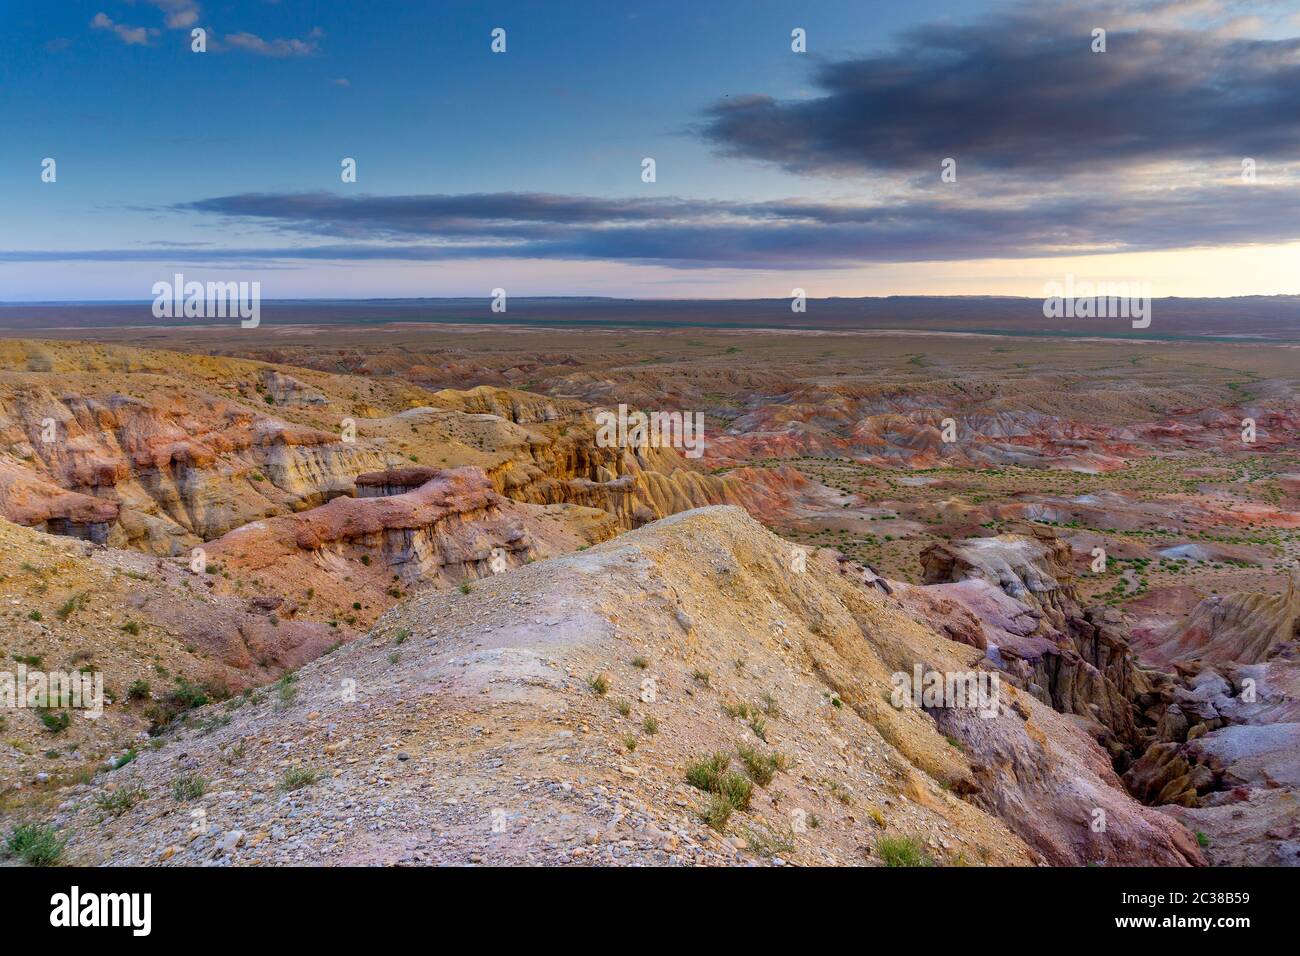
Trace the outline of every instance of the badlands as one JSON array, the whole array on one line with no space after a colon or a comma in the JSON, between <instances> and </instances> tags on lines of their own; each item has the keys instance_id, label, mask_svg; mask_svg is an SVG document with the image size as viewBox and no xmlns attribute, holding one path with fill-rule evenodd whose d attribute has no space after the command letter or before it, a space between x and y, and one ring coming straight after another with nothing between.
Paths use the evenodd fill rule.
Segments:
<instances>
[{"instance_id":1,"label":"badlands","mask_svg":"<svg viewBox=\"0 0 1300 956\"><path fill-rule=\"evenodd\" d=\"M50 698L0 715L0 826L46 833L55 859L78 864L247 865L263 864L1294 865L1300 862L1300 405L1292 344L730 329L570 329L396 323L272 326L245 335L218 328L79 329L0 339L0 647L9 670L77 672L102 678L106 706L94 721ZM705 454L695 459L671 447L611 447L598 437L597 413L619 407L704 414ZM992 714L961 706L899 704L896 675L966 675L1001 688Z\"/></svg>"}]
</instances>

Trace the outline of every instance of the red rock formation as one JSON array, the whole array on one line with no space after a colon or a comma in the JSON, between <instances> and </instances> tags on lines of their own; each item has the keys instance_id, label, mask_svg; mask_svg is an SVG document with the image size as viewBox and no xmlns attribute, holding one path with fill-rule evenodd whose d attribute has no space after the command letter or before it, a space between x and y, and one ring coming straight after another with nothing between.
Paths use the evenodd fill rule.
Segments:
<instances>
[{"instance_id":1,"label":"red rock formation","mask_svg":"<svg viewBox=\"0 0 1300 956\"><path fill-rule=\"evenodd\" d=\"M610 537L617 528L607 513L568 505L540 506L518 503L497 494L481 468L431 470L429 479L413 490L385 496L333 499L330 503L296 514L271 518L243 526L206 545L207 558L238 576L254 576L285 594L299 594L309 584L318 597L341 609L360 602L361 617L369 617L398 600L404 589L469 582L538 558L574 549ZM366 487L398 488L419 472L404 470L393 473L370 473Z\"/></svg>"}]
</instances>

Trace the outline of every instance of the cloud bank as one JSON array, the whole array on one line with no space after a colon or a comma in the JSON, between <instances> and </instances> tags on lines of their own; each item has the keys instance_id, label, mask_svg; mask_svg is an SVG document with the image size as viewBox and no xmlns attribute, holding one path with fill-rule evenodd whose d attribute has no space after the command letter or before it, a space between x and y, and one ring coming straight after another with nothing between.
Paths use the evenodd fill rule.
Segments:
<instances>
[{"instance_id":1,"label":"cloud bank","mask_svg":"<svg viewBox=\"0 0 1300 956\"><path fill-rule=\"evenodd\" d=\"M781 100L758 89L705 107L695 132L723 154L815 177L869 177L879 198L869 205L787 200L745 202L679 198L605 198L529 192L381 196L325 193L248 193L207 198L170 207L174 213L218 219L257 238L237 249L200 249L186 254L210 261L344 260L545 259L656 264L679 268L847 268L866 264L1042 257L1300 242L1300 180L1287 165L1300 158L1300 37L1264 39L1249 12L1269 8L1267 0L1247 5L1229 0L1104 0L1090 5L1047 1L1007 7L974 22L934 24L907 32L886 53L811 62L812 96ZM0 261L175 258L153 249L0 252ZM303 40L265 41L251 34L226 35L224 46L275 57L314 53L318 30ZM198 4L185 0L149 0L177 24L199 16ZM941 182L940 163L949 156L957 160L957 182ZM106 18L97 27L141 40ZM1096 29L1105 29L1105 52L1094 52ZM1247 158L1259 166L1257 178L1242 175Z\"/></svg>"}]
</instances>

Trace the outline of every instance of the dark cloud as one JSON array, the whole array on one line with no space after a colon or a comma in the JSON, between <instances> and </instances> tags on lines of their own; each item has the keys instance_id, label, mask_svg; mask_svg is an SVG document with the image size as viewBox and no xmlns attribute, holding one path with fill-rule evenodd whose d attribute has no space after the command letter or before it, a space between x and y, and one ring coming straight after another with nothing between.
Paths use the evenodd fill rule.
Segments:
<instances>
[{"instance_id":1,"label":"dark cloud","mask_svg":"<svg viewBox=\"0 0 1300 956\"><path fill-rule=\"evenodd\" d=\"M933 24L904 34L896 48L877 55L820 63L813 76L817 96L782 101L759 93L719 102L709 109L700 133L726 154L773 162L796 172L935 171L944 157L956 157L962 170L993 170L1040 176L1145 163L1252 157L1292 158L1300 154L1300 38L1265 40L1234 35L1231 23L1189 29L1178 13L1232 12L1233 6L1209 2L1096 4L1038 2L1003 10L975 24ZM1106 28L1106 53L1091 52L1092 28Z\"/></svg>"},{"instance_id":2,"label":"dark cloud","mask_svg":"<svg viewBox=\"0 0 1300 956\"><path fill-rule=\"evenodd\" d=\"M1170 189L1138 193L965 204L930 199L852 206L794 200L750 203L681 199L609 199L529 193L360 197L326 194L242 194L186 203L178 209L268 225L273 233L335 239L328 243L281 244L233 249L91 250L80 252L0 251L0 261L78 260L257 261L308 259L429 261L472 258L595 260L660 264L680 268L837 268L872 263L1030 257L1300 241L1300 192L1288 186L1238 183L1195 189Z\"/></svg>"},{"instance_id":3,"label":"dark cloud","mask_svg":"<svg viewBox=\"0 0 1300 956\"><path fill-rule=\"evenodd\" d=\"M1238 14L1268 8L1267 0L1099 0L1091 4L1044 1L1005 8L971 24L943 23L909 31L887 52L815 65L816 95L784 102L756 93L713 106L700 132L727 153L776 163L802 173L871 173L881 199L869 205L792 200L746 202L672 198L605 198L517 192L389 196L319 193L253 193L209 198L174 206L174 212L220 218L262 236L264 245L230 249L166 250L0 251L0 262L72 259L255 262L517 258L651 263L680 268L842 268L865 264L1114 253L1300 241L1300 191L1284 164L1300 155L1300 39L1252 39L1258 27ZM939 184L939 163L946 156L958 159L958 184ZM1243 157L1259 159L1260 181L1247 184L1239 174ZM1093 28L1107 29L1107 52L1091 52ZM184 0L166 5L187 11Z\"/></svg>"}]
</instances>

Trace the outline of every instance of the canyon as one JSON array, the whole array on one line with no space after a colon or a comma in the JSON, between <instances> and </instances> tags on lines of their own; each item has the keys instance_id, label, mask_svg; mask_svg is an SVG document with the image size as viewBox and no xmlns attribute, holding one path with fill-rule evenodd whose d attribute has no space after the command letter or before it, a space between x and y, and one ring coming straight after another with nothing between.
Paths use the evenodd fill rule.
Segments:
<instances>
[{"instance_id":1,"label":"canyon","mask_svg":"<svg viewBox=\"0 0 1300 956\"><path fill-rule=\"evenodd\" d=\"M0 812L50 820L84 863L882 863L897 840L935 864L1295 865L1299 862L1300 412L1291 346L1054 340L1046 350L1013 336L769 332L485 329L395 324L369 327L286 327L245 337L194 329L94 330L54 339L0 338L0 613L9 661L103 674L109 702L101 719L50 729L55 706L9 712L0 733ZM620 406L704 415L705 454L602 440L597 413ZM992 718L958 707L893 707L891 679L920 671L996 676L1002 694ZM716 754L749 773L745 804L726 811L687 777ZM201 833L171 788L178 778L205 780Z\"/></svg>"}]
</instances>

